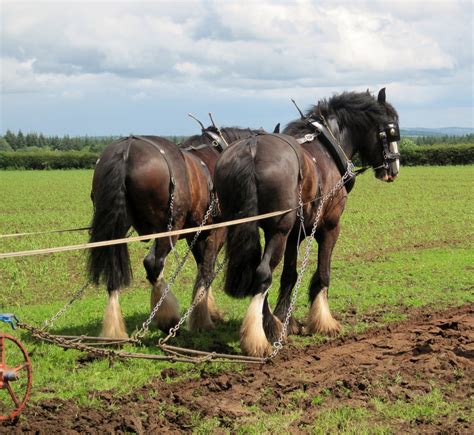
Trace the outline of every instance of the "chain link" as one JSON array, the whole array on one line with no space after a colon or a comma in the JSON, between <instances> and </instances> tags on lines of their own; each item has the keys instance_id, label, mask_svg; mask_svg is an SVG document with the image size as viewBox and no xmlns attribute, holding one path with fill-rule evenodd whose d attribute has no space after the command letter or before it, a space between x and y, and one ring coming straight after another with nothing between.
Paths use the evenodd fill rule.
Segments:
<instances>
[{"instance_id":1,"label":"chain link","mask_svg":"<svg viewBox=\"0 0 474 435\"><path fill-rule=\"evenodd\" d=\"M60 317L61 317L68 308L76 301L81 298L84 292L89 285L91 281L87 281L79 290L50 320L45 320L44 325L42 329L44 331L52 327L53 323Z\"/></svg>"},{"instance_id":2,"label":"chain link","mask_svg":"<svg viewBox=\"0 0 474 435\"><path fill-rule=\"evenodd\" d=\"M195 234L186 252L180 261L174 273L170 279L160 298L151 312L147 320L142 324L142 328L138 331L132 336L132 340L140 341L145 335L148 332L150 324L164 301L175 281L182 268L186 262L196 242L202 231L202 227L205 225L212 213L213 209L215 205L215 200L213 199L210 204L210 205L205 214L197 232Z\"/></svg>"},{"instance_id":3,"label":"chain link","mask_svg":"<svg viewBox=\"0 0 474 435\"><path fill-rule=\"evenodd\" d=\"M220 263L217 268L217 269L211 276L194 299L194 300L185 313L180 319L178 323L173 327L169 331L169 333L166 337L159 340L160 345L164 344L171 338L175 337L180 327L184 324L195 308L201 301L206 294L214 279L220 272L224 266L226 262L226 257Z\"/></svg>"},{"instance_id":4,"label":"chain link","mask_svg":"<svg viewBox=\"0 0 474 435\"><path fill-rule=\"evenodd\" d=\"M173 229L174 211L174 201L175 197L174 192L174 191L170 194L169 215L169 220L167 225L167 229L170 233ZM172 238L173 237L169 236L169 241L171 249L175 257L176 261L180 262L179 261L179 255L173 243Z\"/></svg>"},{"instance_id":5,"label":"chain link","mask_svg":"<svg viewBox=\"0 0 474 435\"><path fill-rule=\"evenodd\" d=\"M73 349L101 357L109 358L111 360L118 358L122 359L135 358L154 360L159 360L177 362L200 363L214 359L214 355L210 354L206 354L202 356L196 357L178 354L174 355L163 355L136 353L100 348L81 343L80 341L72 341L59 336L53 335L43 330L19 321L16 326L31 333L33 337L43 341L57 345L65 349ZM124 340L123 343L117 342L118 346L130 340ZM222 358L218 359L215 360L223 361ZM237 360L235 362L241 362Z\"/></svg>"},{"instance_id":6,"label":"chain link","mask_svg":"<svg viewBox=\"0 0 474 435\"><path fill-rule=\"evenodd\" d=\"M351 179L353 175L351 166L348 164L347 170L341 178L333 187L329 192L321 197L317 210L316 215L309 238L306 239L305 254L301 264L300 272L297 279L290 304L287 311L280 335L277 341L273 343L273 349L270 355L264 360L268 361L274 358L280 351L283 347L283 343L287 334L288 327L292 313L296 304L298 294L307 265L309 258L311 247L314 241L314 237L320 220L323 207L326 201L332 199L337 192L343 187L345 183ZM304 224L304 218L300 217L300 221L303 226Z\"/></svg>"}]
</instances>

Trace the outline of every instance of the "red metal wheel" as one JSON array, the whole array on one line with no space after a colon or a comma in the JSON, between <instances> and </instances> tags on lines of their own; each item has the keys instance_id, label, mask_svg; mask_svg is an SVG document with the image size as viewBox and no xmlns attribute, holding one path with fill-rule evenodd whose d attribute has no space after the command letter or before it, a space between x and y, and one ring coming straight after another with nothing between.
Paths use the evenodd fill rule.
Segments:
<instances>
[{"instance_id":1,"label":"red metal wheel","mask_svg":"<svg viewBox=\"0 0 474 435\"><path fill-rule=\"evenodd\" d=\"M12 336L5 334L0 334L0 421L5 421L16 418L23 410L28 402L32 383L32 366L27 352L22 343Z\"/></svg>"}]
</instances>

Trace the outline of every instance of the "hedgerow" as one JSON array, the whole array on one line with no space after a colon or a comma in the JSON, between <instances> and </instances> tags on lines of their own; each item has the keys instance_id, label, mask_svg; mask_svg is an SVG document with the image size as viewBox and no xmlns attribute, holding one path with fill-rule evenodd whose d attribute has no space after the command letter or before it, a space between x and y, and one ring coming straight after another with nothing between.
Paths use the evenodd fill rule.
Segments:
<instances>
[{"instance_id":1,"label":"hedgerow","mask_svg":"<svg viewBox=\"0 0 474 435\"><path fill-rule=\"evenodd\" d=\"M420 146L401 148L401 164L407 166L422 166L431 165L435 166L454 165L466 165L474 163L474 144L457 144L455 145L442 145Z\"/></svg>"},{"instance_id":2,"label":"hedgerow","mask_svg":"<svg viewBox=\"0 0 474 435\"><path fill-rule=\"evenodd\" d=\"M89 169L94 167L99 155L98 153L79 151L44 151L4 151L0 152L0 169L32 169L36 170L53 169ZM474 164L474 144L439 145L425 146L421 146L406 144L402 141L400 148L401 160L401 164L407 166L426 166L463 165ZM357 155L353 162L359 165Z\"/></svg>"},{"instance_id":3,"label":"hedgerow","mask_svg":"<svg viewBox=\"0 0 474 435\"><path fill-rule=\"evenodd\" d=\"M68 152L49 151L29 152L18 151L14 152L0 152L0 169L32 169L36 170L53 169L84 169L93 168L98 158L98 154L89 152L76 152L72 151Z\"/></svg>"}]
</instances>

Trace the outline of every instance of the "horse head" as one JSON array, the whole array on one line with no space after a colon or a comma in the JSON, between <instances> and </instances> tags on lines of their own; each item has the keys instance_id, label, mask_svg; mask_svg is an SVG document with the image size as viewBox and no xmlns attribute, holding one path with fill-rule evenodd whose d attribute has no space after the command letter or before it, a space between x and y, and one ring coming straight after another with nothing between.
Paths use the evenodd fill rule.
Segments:
<instances>
[{"instance_id":1,"label":"horse head","mask_svg":"<svg viewBox=\"0 0 474 435\"><path fill-rule=\"evenodd\" d=\"M386 101L386 92L384 87L379 92L375 103L378 108L373 111L372 122L372 127L365 136L364 143L359 150L362 157L365 160L374 168L376 178L386 182L393 182L399 173L400 165L400 155L398 149L398 142L400 139L400 132L398 122L398 115L393 106Z\"/></svg>"}]
</instances>

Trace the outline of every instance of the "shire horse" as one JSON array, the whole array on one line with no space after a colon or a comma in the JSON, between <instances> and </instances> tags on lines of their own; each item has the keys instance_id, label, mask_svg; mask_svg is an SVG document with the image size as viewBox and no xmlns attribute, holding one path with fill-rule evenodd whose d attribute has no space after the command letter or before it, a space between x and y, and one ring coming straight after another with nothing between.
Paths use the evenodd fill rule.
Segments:
<instances>
[{"instance_id":1,"label":"shire horse","mask_svg":"<svg viewBox=\"0 0 474 435\"><path fill-rule=\"evenodd\" d=\"M217 159L227 144L255 133L248 129L226 128L220 130L213 126L206 128L202 125L202 134L191 137L180 146L158 136L132 136L120 139L108 145L99 159L94 172L91 196L94 208L90 234L90 243L125 237L131 226L141 235L200 226L211 203L212 180ZM127 338L127 333L119 303L119 290L130 284L132 274L127 243L89 250L88 271L91 282L98 284L104 280L109 296L103 320L102 336L116 338ZM193 291L193 299L198 295L212 275L217 255L225 240L225 228L201 233L192 249L198 270ZM178 240L178 235L155 240L144 260L147 277L152 286L151 305L152 310L167 287L163 274L166 257ZM189 328L194 331L212 328L221 315L213 301L210 287L189 318ZM153 319L161 331L167 332L179 322L179 309L177 299L170 290ZM194 234L186 236L188 244L193 239Z\"/></svg>"},{"instance_id":2,"label":"shire horse","mask_svg":"<svg viewBox=\"0 0 474 435\"><path fill-rule=\"evenodd\" d=\"M215 182L222 219L227 220L253 216L279 210L296 209L303 203L304 234L311 234L321 197L329 192L346 171L354 154L359 153L362 161L373 167L376 178L388 182L394 181L399 169L399 156L397 146L399 135L397 111L386 100L384 87L376 98L368 92L346 92L321 101L298 120L289 123L282 134L263 134L239 141L222 153L216 165ZM241 348L244 353L263 358L271 353L272 345L281 335L283 322L288 312L292 290L297 280L297 257L300 223L296 210L280 216L229 227L227 238L227 253L228 259L224 287L226 293L235 297L252 297L240 331ZM305 332L312 333L337 334L341 328L339 322L333 318L328 303L331 255L340 231L340 220L348 195L354 184L354 174L351 170L351 179L322 206L321 217L316 227L315 238L318 244L318 264L309 286L310 307ZM270 310L267 294L272 282L272 273L284 256L278 300L274 312ZM302 325L291 316L287 333L302 333ZM259 227L263 229L265 243L262 251L259 234Z\"/></svg>"}]
</instances>

